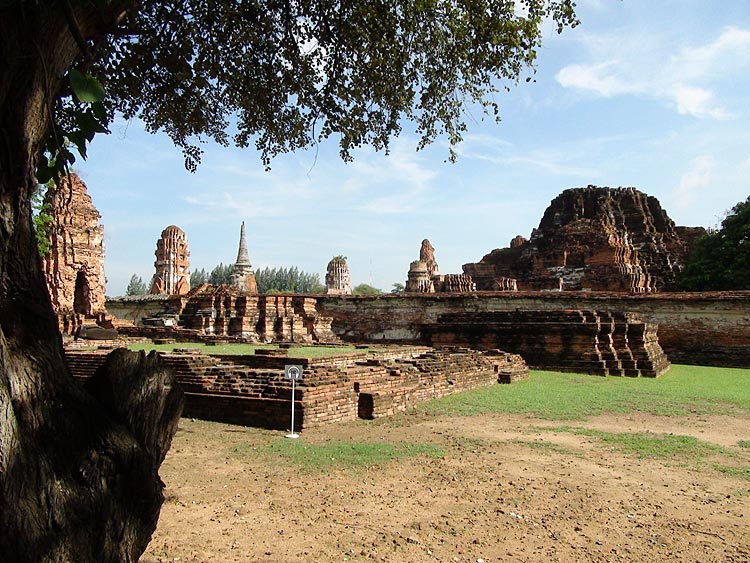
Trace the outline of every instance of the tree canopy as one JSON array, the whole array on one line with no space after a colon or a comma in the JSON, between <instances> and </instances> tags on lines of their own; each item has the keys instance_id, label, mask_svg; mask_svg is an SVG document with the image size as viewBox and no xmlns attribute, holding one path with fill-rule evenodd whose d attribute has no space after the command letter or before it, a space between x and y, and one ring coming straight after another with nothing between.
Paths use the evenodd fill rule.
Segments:
<instances>
[{"instance_id":1,"label":"tree canopy","mask_svg":"<svg viewBox=\"0 0 750 563\"><path fill-rule=\"evenodd\" d=\"M256 271L255 274L258 293L287 293L312 294L323 293L324 288L317 273L310 273L299 270L296 266L288 268L271 268L267 267Z\"/></svg>"},{"instance_id":2,"label":"tree canopy","mask_svg":"<svg viewBox=\"0 0 750 563\"><path fill-rule=\"evenodd\" d=\"M379 289L372 286L368 284L362 284L355 286L352 290L352 295L381 295L383 292Z\"/></svg>"},{"instance_id":3,"label":"tree canopy","mask_svg":"<svg viewBox=\"0 0 750 563\"><path fill-rule=\"evenodd\" d=\"M217 286L223 284L229 284L233 268L232 264L225 264L222 262L213 268L208 276L208 283Z\"/></svg>"},{"instance_id":4,"label":"tree canopy","mask_svg":"<svg viewBox=\"0 0 750 563\"><path fill-rule=\"evenodd\" d=\"M40 256L47 256L51 248L50 239L53 218L51 214L51 206L45 197L47 186L40 184L32 195L32 216L34 231Z\"/></svg>"},{"instance_id":5,"label":"tree canopy","mask_svg":"<svg viewBox=\"0 0 750 563\"><path fill-rule=\"evenodd\" d=\"M187 167L193 169L200 158L199 139L210 138L222 144L255 145L265 165L277 154L315 145L328 137L337 137L342 159L351 160L353 149L366 145L387 151L391 138L399 134L404 120L415 123L420 148L444 135L453 147L461 141L468 109L475 105L499 121L499 106L492 94L517 82L534 64L544 19L553 18L558 30L577 25L573 0L479 0L467 3L448 0L409 1L309 0L184 0L180 2L79 3L87 10L111 11L114 6L126 6L115 13L117 24L85 42L68 78L57 116L63 127L52 133L81 148L97 132L106 131L106 118L118 112L127 119L139 117L150 131L164 130L185 153ZM59 146L60 139L51 138L47 148ZM108 20L95 13L88 17Z\"/></svg>"},{"instance_id":6,"label":"tree canopy","mask_svg":"<svg viewBox=\"0 0 750 563\"><path fill-rule=\"evenodd\" d=\"M139 275L133 274L126 289L126 295L129 296L145 295L149 293L149 288Z\"/></svg>"},{"instance_id":7,"label":"tree canopy","mask_svg":"<svg viewBox=\"0 0 750 563\"><path fill-rule=\"evenodd\" d=\"M191 272L190 279L190 287L194 288L205 283L208 283L209 275L204 269L197 270L197 269Z\"/></svg>"},{"instance_id":8,"label":"tree canopy","mask_svg":"<svg viewBox=\"0 0 750 563\"><path fill-rule=\"evenodd\" d=\"M746 201L740 202L729 211L723 220L719 229L711 230L696 241L677 280L678 286L681 290L692 291L745 290L750 288L750 196Z\"/></svg>"}]
</instances>

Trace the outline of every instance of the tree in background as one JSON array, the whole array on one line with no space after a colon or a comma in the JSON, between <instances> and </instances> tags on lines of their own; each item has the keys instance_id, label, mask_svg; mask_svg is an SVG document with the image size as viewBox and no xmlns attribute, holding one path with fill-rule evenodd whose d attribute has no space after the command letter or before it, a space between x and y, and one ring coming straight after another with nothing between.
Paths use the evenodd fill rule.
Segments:
<instances>
[{"instance_id":1,"label":"tree in background","mask_svg":"<svg viewBox=\"0 0 750 563\"><path fill-rule=\"evenodd\" d=\"M199 270L195 270L191 273L190 280L190 287L194 288L205 283L208 283L209 276L203 268Z\"/></svg>"},{"instance_id":2,"label":"tree in background","mask_svg":"<svg viewBox=\"0 0 750 563\"><path fill-rule=\"evenodd\" d=\"M42 184L38 184L32 195L32 218L34 231L39 253L43 257L48 255L50 251L50 237L52 226L51 206L47 200L46 195L50 188L54 188L54 183L50 181L46 185Z\"/></svg>"},{"instance_id":3,"label":"tree in background","mask_svg":"<svg viewBox=\"0 0 750 563\"><path fill-rule=\"evenodd\" d=\"M383 292L379 289L367 284L359 284L352 289L352 295L381 295Z\"/></svg>"},{"instance_id":4,"label":"tree in background","mask_svg":"<svg viewBox=\"0 0 750 563\"><path fill-rule=\"evenodd\" d=\"M208 282L212 285L217 286L223 284L229 284L232 271L232 265L230 264L225 265L221 263L214 267L208 276Z\"/></svg>"},{"instance_id":5,"label":"tree in background","mask_svg":"<svg viewBox=\"0 0 750 563\"><path fill-rule=\"evenodd\" d=\"M126 295L128 296L145 295L149 293L149 288L143 281L141 277L133 274L128 285L126 289Z\"/></svg>"},{"instance_id":6,"label":"tree in background","mask_svg":"<svg viewBox=\"0 0 750 563\"><path fill-rule=\"evenodd\" d=\"M750 289L750 196L746 201L737 203L725 216L719 229L710 230L696 241L687 258L684 266L678 277L677 283L679 288L685 291L704 291L743 290Z\"/></svg>"},{"instance_id":7,"label":"tree in background","mask_svg":"<svg viewBox=\"0 0 750 563\"><path fill-rule=\"evenodd\" d=\"M405 290L405 285L402 283L397 282L392 284L392 286L391 293L396 294L400 294L404 292Z\"/></svg>"},{"instance_id":8,"label":"tree in background","mask_svg":"<svg viewBox=\"0 0 750 563\"><path fill-rule=\"evenodd\" d=\"M308 273L300 270L296 267L284 268L271 268L267 267L255 272L258 293L295 293L314 294L323 293L325 289L317 273ZM194 271L191 275L191 287L196 287L204 282L213 285L229 284L233 269L232 265L227 265L220 263L207 274L204 269Z\"/></svg>"},{"instance_id":9,"label":"tree in background","mask_svg":"<svg viewBox=\"0 0 750 563\"><path fill-rule=\"evenodd\" d=\"M0 352L4 364L0 385L0 547L5 561L67 561L137 562L155 529L164 492L157 473L180 418L178 402L162 394L177 392L167 376L154 380L158 367L121 351L97 373L97 382L84 393L70 375L62 354L57 325L41 269L31 216L31 199L36 186L64 173L75 160L73 147L83 159L94 134L105 132L113 114L141 119L150 132L164 130L183 151L187 168L194 169L200 157L199 141L208 137L221 144L254 145L266 166L273 156L335 138L346 161L354 148L366 145L386 151L405 120L415 123L419 149L443 135L452 146L459 144L475 105L499 120L495 91L514 83L534 64L545 18L552 18L559 29L576 24L573 0L459 1L448 0L383 2L194 0L171 2L120 0L3 0L0 4L0 219Z\"/></svg>"},{"instance_id":10,"label":"tree in background","mask_svg":"<svg viewBox=\"0 0 750 563\"><path fill-rule=\"evenodd\" d=\"M308 273L300 270L296 267L286 268L266 268L256 271L255 275L258 293L268 294L279 293L319 294L324 292L324 287L317 273Z\"/></svg>"}]
</instances>

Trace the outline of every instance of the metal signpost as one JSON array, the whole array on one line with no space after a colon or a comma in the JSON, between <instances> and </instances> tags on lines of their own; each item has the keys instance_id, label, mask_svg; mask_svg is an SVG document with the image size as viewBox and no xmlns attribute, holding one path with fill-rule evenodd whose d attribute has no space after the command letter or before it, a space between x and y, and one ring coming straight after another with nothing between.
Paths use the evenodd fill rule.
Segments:
<instances>
[{"instance_id":1,"label":"metal signpost","mask_svg":"<svg viewBox=\"0 0 750 563\"><path fill-rule=\"evenodd\" d=\"M297 438L300 436L294 432L294 420L295 398L295 383L302 380L303 368L299 365L285 365L284 370L284 380L291 380L292 384L291 407L291 433L286 435L287 438Z\"/></svg>"}]
</instances>

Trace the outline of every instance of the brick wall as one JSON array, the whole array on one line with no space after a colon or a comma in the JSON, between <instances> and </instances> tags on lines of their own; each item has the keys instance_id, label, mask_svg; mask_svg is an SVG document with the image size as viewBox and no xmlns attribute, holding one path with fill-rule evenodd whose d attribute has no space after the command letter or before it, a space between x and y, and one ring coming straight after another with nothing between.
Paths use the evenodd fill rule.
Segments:
<instances>
[{"instance_id":1,"label":"brick wall","mask_svg":"<svg viewBox=\"0 0 750 563\"><path fill-rule=\"evenodd\" d=\"M355 297L320 297L317 305L322 313L333 318L332 329L344 341L363 342L402 343L425 342L424 328L438 325L441 316L451 314L472 314L480 324L484 313L524 311L557 311L576 310L620 313L635 312L645 322L657 325L658 341L671 362L701 365L750 367L750 290L744 292L636 294L577 292L483 293L455 295L442 295ZM502 342L496 341L486 345L503 349Z\"/></svg>"},{"instance_id":2,"label":"brick wall","mask_svg":"<svg viewBox=\"0 0 750 563\"><path fill-rule=\"evenodd\" d=\"M520 356L497 351L483 352L465 349L450 349L440 350L422 347L393 347L374 352L359 352L321 359L292 358L262 355L234 356L211 356L188 351L160 354L165 363L173 368L186 397L184 416L275 429L289 429L291 414L291 382L283 380L283 366L290 363L302 364L305 378L299 383L295 392L295 429L360 418L375 418L403 411L422 401L497 383L509 383L528 377L528 368ZM102 364L107 352L66 350L66 358L74 376L85 381Z\"/></svg>"}]
</instances>

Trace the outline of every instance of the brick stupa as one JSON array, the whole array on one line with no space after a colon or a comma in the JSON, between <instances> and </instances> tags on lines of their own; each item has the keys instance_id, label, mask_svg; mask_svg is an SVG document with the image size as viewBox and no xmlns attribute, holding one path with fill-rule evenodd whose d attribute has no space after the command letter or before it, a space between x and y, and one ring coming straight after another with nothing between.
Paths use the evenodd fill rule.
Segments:
<instances>
[{"instance_id":1,"label":"brick stupa","mask_svg":"<svg viewBox=\"0 0 750 563\"><path fill-rule=\"evenodd\" d=\"M155 254L156 259L154 265L156 270L151 283L150 294L185 295L190 291L189 252L187 238L183 230L173 224L162 231L161 236L157 243Z\"/></svg>"},{"instance_id":2,"label":"brick stupa","mask_svg":"<svg viewBox=\"0 0 750 563\"><path fill-rule=\"evenodd\" d=\"M43 267L53 308L58 317L60 329L65 333L73 334L86 318L94 318L105 313L104 235L103 227L99 222L101 216L93 204L84 182L76 174L70 174L62 179L58 188L49 192L44 201L50 208L51 222L49 236L50 250L43 258Z\"/></svg>"}]
</instances>

